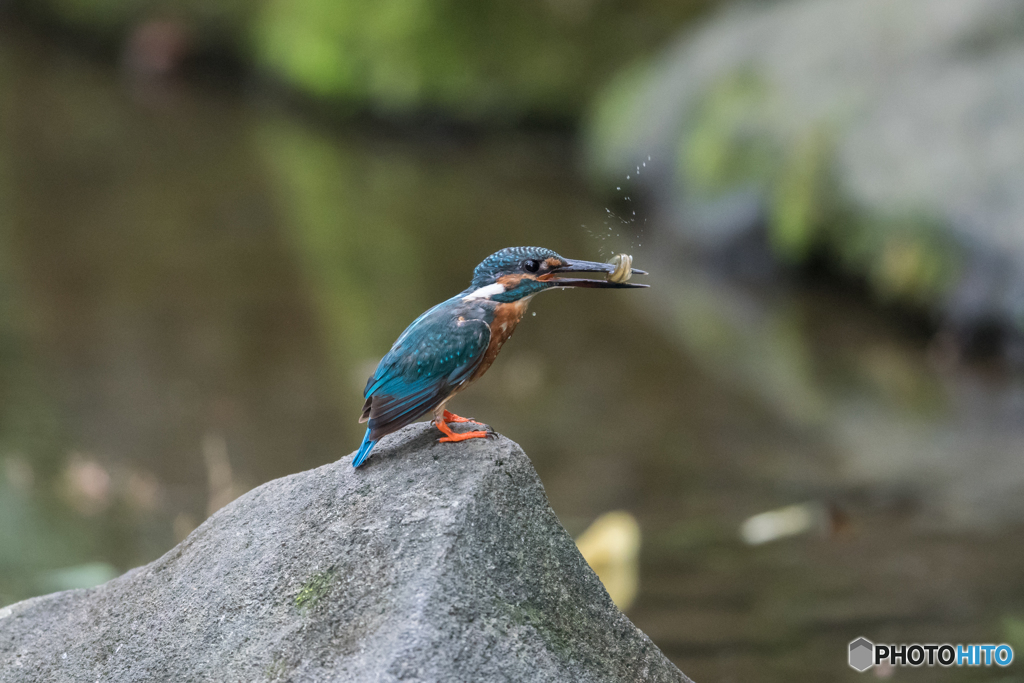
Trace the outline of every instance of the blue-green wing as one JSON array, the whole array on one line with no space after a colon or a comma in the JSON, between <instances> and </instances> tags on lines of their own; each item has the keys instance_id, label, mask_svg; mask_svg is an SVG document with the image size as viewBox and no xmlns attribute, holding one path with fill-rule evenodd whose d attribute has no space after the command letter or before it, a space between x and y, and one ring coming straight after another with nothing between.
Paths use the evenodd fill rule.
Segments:
<instances>
[{"instance_id":1,"label":"blue-green wing","mask_svg":"<svg viewBox=\"0 0 1024 683\"><path fill-rule=\"evenodd\" d=\"M487 323L478 319L460 319L457 299L436 307L415 321L402 335L378 366L374 374L367 382L363 418L369 420L369 438L374 441L412 422L440 405L461 384L470 378L479 365L490 341L490 330Z\"/></svg>"}]
</instances>

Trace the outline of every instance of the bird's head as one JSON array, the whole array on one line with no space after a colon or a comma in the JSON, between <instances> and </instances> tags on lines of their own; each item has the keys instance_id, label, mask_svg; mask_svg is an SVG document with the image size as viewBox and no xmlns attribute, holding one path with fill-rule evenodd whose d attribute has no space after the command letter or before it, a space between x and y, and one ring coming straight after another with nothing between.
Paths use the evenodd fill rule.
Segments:
<instances>
[{"instance_id":1,"label":"bird's head","mask_svg":"<svg viewBox=\"0 0 1024 683\"><path fill-rule=\"evenodd\" d=\"M472 282L466 296L473 298L483 298L504 303L510 303L533 295L546 289L562 287L617 288L641 288L649 285L593 279L556 277L562 273L576 272L583 273L612 273L615 269L614 265L603 263L565 259L552 250L538 247L511 247L499 251L488 257L475 268ZM647 274L638 269L631 269L632 274Z\"/></svg>"}]
</instances>

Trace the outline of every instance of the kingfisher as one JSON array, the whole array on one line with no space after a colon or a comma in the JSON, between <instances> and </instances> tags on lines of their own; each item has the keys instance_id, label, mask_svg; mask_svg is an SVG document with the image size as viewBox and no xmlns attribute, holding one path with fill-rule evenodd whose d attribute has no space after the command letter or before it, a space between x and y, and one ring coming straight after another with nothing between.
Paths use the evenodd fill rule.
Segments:
<instances>
[{"instance_id":1,"label":"kingfisher","mask_svg":"<svg viewBox=\"0 0 1024 683\"><path fill-rule=\"evenodd\" d=\"M567 259L549 249L537 247L512 247L500 250L483 260L474 270L472 281L466 290L428 310L411 323L399 337L368 380L364 392L365 401L359 421L367 423L368 428L352 464L357 467L364 463L379 439L433 412L433 423L442 434L438 442L457 442L489 436L489 429L455 433L448 423L481 423L451 413L445 407L450 400L485 373L524 315L533 296L548 289L575 287L600 288L641 288L649 285L624 282L632 274L646 275L646 271L630 268L628 274L611 264ZM576 273L616 273L611 279L562 278L557 274Z\"/></svg>"}]
</instances>

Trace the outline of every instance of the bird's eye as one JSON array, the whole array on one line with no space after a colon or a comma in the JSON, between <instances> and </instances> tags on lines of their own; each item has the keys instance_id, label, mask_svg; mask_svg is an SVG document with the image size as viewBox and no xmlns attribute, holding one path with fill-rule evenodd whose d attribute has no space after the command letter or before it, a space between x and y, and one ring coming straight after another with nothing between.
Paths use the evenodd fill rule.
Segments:
<instances>
[{"instance_id":1,"label":"bird's eye","mask_svg":"<svg viewBox=\"0 0 1024 683\"><path fill-rule=\"evenodd\" d=\"M527 271L533 273L537 272L540 267L540 263L536 260L530 260L524 261L523 268Z\"/></svg>"}]
</instances>

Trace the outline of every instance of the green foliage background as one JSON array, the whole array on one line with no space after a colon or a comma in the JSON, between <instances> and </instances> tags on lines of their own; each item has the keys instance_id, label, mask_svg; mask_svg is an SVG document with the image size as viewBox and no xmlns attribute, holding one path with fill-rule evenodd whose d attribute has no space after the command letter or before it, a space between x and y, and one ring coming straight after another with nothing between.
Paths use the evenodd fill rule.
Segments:
<instances>
[{"instance_id":1,"label":"green foliage background","mask_svg":"<svg viewBox=\"0 0 1024 683\"><path fill-rule=\"evenodd\" d=\"M186 29L195 48L232 55L256 72L342 112L400 116L426 113L474 123L518 123L525 119L572 121L580 114L594 91L619 67L663 44L685 21L715 0L647 0L631 3L620 0L382 0L370 3L357 0L179 0L14 0L17 11L113 47L122 46L135 28L150 20L173 20Z\"/></svg>"}]
</instances>

